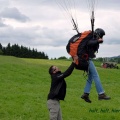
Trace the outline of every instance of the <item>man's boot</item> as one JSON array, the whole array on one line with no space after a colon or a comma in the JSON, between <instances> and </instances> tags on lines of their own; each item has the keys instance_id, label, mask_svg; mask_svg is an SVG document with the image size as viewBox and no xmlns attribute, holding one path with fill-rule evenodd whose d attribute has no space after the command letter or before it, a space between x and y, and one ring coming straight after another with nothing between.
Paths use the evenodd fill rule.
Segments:
<instances>
[{"instance_id":1,"label":"man's boot","mask_svg":"<svg viewBox=\"0 0 120 120\"><path fill-rule=\"evenodd\" d=\"M104 93L103 94L99 94L98 97L99 100L107 100L112 99Z\"/></svg>"},{"instance_id":2,"label":"man's boot","mask_svg":"<svg viewBox=\"0 0 120 120\"><path fill-rule=\"evenodd\" d=\"M91 103L91 100L89 98L89 93L85 93L80 97L86 101L86 102Z\"/></svg>"}]
</instances>

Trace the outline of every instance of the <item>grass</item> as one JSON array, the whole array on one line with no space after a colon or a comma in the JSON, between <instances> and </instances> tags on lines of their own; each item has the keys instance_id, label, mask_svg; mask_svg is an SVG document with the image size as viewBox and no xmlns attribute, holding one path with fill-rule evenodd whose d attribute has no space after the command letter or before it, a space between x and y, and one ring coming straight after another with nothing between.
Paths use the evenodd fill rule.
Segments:
<instances>
[{"instance_id":1,"label":"grass","mask_svg":"<svg viewBox=\"0 0 120 120\"><path fill-rule=\"evenodd\" d=\"M68 66L69 66L71 62L70 61L56 60L29 59L18 58L9 56L0 56L0 120L47 120L49 119L49 115L46 104L47 99L47 95L49 91L50 85L50 77L48 73L48 68L52 65L56 65L60 67L62 71L66 70ZM92 103L90 104L83 101L80 97L82 95L86 80L83 76L83 71L74 70L72 75L67 78L66 77L67 87L67 92L66 96L65 101L61 101L61 106L62 110L63 120L96 120L94 119L101 120L116 120L120 119L120 94L119 96L120 90L119 86L120 84L120 69L104 69L99 67L98 63L94 63L97 64L97 69L99 73L103 86L107 94L111 96L112 99L108 101L98 101L98 97L96 91L94 83L93 84L91 91L90 97L92 101Z\"/></svg>"}]
</instances>

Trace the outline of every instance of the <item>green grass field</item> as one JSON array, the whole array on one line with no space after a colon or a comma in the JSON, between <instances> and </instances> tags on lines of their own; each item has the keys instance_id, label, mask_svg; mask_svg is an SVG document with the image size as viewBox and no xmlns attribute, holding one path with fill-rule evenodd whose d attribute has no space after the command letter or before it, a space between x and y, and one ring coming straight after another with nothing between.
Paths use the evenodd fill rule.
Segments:
<instances>
[{"instance_id":1,"label":"green grass field","mask_svg":"<svg viewBox=\"0 0 120 120\"><path fill-rule=\"evenodd\" d=\"M50 85L50 77L48 73L48 68L52 65L56 65L60 67L62 71L66 70L69 65L70 65L71 61L55 60L30 59L26 59L7 56L0 56L0 120L47 120L49 119L49 115L46 104L47 99L47 95L49 91ZM101 81L106 92L110 97L111 95L111 100L107 101L99 101L98 98L94 83L93 83L90 96L92 103L90 104L83 101L80 97L83 93L83 90L86 82L86 78L83 77L83 71L74 70L72 75L67 78L66 77L67 87L67 92L66 96L65 101L61 101L61 106L62 110L63 120L120 120L120 69L104 69L99 67L99 63L95 63L101 79Z\"/></svg>"}]
</instances>

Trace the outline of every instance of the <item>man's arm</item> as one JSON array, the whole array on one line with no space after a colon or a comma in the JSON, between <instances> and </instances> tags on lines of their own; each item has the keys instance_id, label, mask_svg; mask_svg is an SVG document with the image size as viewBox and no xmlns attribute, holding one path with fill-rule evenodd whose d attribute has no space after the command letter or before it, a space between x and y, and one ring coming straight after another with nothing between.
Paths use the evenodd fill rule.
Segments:
<instances>
[{"instance_id":1,"label":"man's arm","mask_svg":"<svg viewBox=\"0 0 120 120\"><path fill-rule=\"evenodd\" d=\"M78 56L74 56L73 59L73 61L69 67L66 71L57 76L56 75L57 79L66 78L67 77L71 74L74 69L76 60L78 60Z\"/></svg>"},{"instance_id":2,"label":"man's arm","mask_svg":"<svg viewBox=\"0 0 120 120\"><path fill-rule=\"evenodd\" d=\"M90 46L94 46L100 43L103 43L103 39L101 38L97 39L93 39L87 42L89 43L86 45Z\"/></svg>"}]
</instances>

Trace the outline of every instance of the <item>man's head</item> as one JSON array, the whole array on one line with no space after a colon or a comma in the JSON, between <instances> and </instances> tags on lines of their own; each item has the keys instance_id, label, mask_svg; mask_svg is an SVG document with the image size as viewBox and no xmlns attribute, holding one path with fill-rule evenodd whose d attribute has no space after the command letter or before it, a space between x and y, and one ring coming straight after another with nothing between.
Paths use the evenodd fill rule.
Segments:
<instances>
[{"instance_id":1,"label":"man's head","mask_svg":"<svg viewBox=\"0 0 120 120\"><path fill-rule=\"evenodd\" d=\"M101 38L105 35L105 31L103 29L99 28L97 28L94 33L94 34L97 38Z\"/></svg>"},{"instance_id":2,"label":"man's head","mask_svg":"<svg viewBox=\"0 0 120 120\"><path fill-rule=\"evenodd\" d=\"M60 71L58 67L52 65L49 69L49 74L51 75L59 71Z\"/></svg>"}]
</instances>

